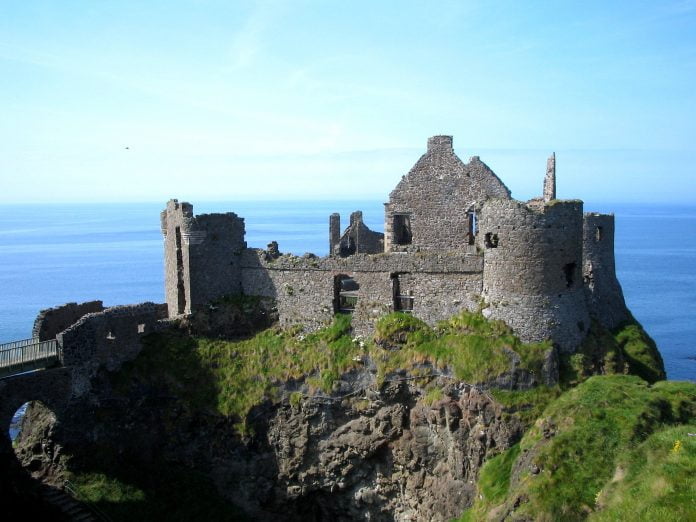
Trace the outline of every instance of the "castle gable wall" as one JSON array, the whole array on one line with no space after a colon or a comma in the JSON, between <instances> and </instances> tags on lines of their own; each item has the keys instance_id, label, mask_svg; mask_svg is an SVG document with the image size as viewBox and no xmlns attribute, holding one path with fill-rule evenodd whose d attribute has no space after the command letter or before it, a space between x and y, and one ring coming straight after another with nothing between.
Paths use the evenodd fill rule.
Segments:
<instances>
[{"instance_id":1,"label":"castle gable wall","mask_svg":"<svg viewBox=\"0 0 696 522\"><path fill-rule=\"evenodd\" d=\"M470 231L469 211L478 209L487 198L510 198L510 191L487 165L475 156L465 165L453 151L451 136L434 136L428 140L428 150L390 194L389 201L385 206L385 251L412 250L448 250L461 248L468 243L467 235ZM400 227L404 226L400 221L406 220L411 236L410 244L401 237Z\"/></svg>"}]
</instances>

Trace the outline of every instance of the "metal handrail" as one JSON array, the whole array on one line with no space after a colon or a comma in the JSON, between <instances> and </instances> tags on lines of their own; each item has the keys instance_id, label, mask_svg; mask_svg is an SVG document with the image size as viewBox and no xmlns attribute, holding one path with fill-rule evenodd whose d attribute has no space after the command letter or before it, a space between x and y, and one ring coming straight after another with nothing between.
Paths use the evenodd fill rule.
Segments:
<instances>
[{"instance_id":1,"label":"metal handrail","mask_svg":"<svg viewBox=\"0 0 696 522\"><path fill-rule=\"evenodd\" d=\"M0 369L6 369L15 368L22 369L28 365L34 364L43 361L58 359L58 345L56 340L41 341L37 338L32 338L8 343L0 344Z\"/></svg>"}]
</instances>

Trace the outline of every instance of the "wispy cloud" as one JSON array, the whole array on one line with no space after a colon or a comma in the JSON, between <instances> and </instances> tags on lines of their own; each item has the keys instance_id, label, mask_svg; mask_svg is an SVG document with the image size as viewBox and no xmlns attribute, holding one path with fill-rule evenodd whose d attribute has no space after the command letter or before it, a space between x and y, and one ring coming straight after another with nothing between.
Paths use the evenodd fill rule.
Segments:
<instances>
[{"instance_id":1,"label":"wispy cloud","mask_svg":"<svg viewBox=\"0 0 696 522\"><path fill-rule=\"evenodd\" d=\"M242 69L253 65L261 53L266 41L266 36L274 21L278 19L284 9L284 2L270 0L262 0L256 2L249 15L233 39L230 50L233 69Z\"/></svg>"}]
</instances>

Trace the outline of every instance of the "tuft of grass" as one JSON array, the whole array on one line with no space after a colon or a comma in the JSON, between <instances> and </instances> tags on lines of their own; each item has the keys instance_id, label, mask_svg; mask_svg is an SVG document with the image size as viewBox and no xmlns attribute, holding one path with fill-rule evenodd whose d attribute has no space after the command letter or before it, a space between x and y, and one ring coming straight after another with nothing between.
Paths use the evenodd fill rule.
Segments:
<instances>
[{"instance_id":1,"label":"tuft of grass","mask_svg":"<svg viewBox=\"0 0 696 522\"><path fill-rule=\"evenodd\" d=\"M628 365L628 371L632 374L637 375L650 383L665 379L666 375L662 358L653 339L649 336L638 322L634 320L633 322L625 325L614 332L614 338L624 355Z\"/></svg>"},{"instance_id":2,"label":"tuft of grass","mask_svg":"<svg viewBox=\"0 0 696 522\"><path fill-rule=\"evenodd\" d=\"M73 473L71 478L79 500L105 514L113 521L152 520L184 521L197 520L241 521L248 519L239 508L225 501L218 493L209 479L193 470L160 462L159 465L131 466L122 462L109 469L109 476L101 472L84 472Z\"/></svg>"},{"instance_id":3,"label":"tuft of grass","mask_svg":"<svg viewBox=\"0 0 696 522\"><path fill-rule=\"evenodd\" d=\"M665 521L675 521L696 520L696 440L688 434L696 432L696 423L662 430L653 434L634 449L628 451L619 459L614 476L596 496L597 511L589 517L589 521L605 521L626 520L651 522L656 520Z\"/></svg>"},{"instance_id":4,"label":"tuft of grass","mask_svg":"<svg viewBox=\"0 0 696 522\"><path fill-rule=\"evenodd\" d=\"M140 503L144 501L146 497L145 493L141 488L118 479L101 473L84 473L74 477L74 484L80 501L89 504L98 504L102 503L113 504Z\"/></svg>"},{"instance_id":5,"label":"tuft of grass","mask_svg":"<svg viewBox=\"0 0 696 522\"><path fill-rule=\"evenodd\" d=\"M635 375L594 376L552 401L520 442L519 468L513 465L510 480L510 489L501 503L514 512L513 518L528 518L548 520L582 520L596 508L598 494L612 478L619 462L632 460L631 452L654 434L670 429L675 425L694 421L696 410L696 387L693 383L661 382L652 387ZM494 507L477 502L472 512L478 513ZM674 445L673 437L665 450L670 451Z\"/></svg>"},{"instance_id":6,"label":"tuft of grass","mask_svg":"<svg viewBox=\"0 0 696 522\"><path fill-rule=\"evenodd\" d=\"M445 395L443 391L440 387L434 386L427 390L425 394L421 400L425 405L431 405L443 399Z\"/></svg>"},{"instance_id":7,"label":"tuft of grass","mask_svg":"<svg viewBox=\"0 0 696 522\"><path fill-rule=\"evenodd\" d=\"M633 374L651 383L666 379L663 361L655 343L634 318L611 332L597 322L593 322L588 335L576 353L561 356L560 376L562 384L567 388L575 385L593 375Z\"/></svg>"},{"instance_id":8,"label":"tuft of grass","mask_svg":"<svg viewBox=\"0 0 696 522\"><path fill-rule=\"evenodd\" d=\"M540 375L545 355L552 345L546 342L530 344L523 344L502 321L489 321L480 313L464 311L448 320L440 322L434 330L418 319L400 312L388 314L377 321L375 337L377 344L393 348L390 353L375 353L381 378L388 373L401 369L409 370L414 365L428 363L440 368L450 367L458 379L472 383L484 383L512 370L514 353L519 356L519 368Z\"/></svg>"},{"instance_id":9,"label":"tuft of grass","mask_svg":"<svg viewBox=\"0 0 696 522\"><path fill-rule=\"evenodd\" d=\"M561 393L561 388L557 385L552 387L540 385L527 390L511 390L493 389L489 392L497 402L503 405L507 414L513 414L517 416L525 428L530 427L535 420L541 415L550 402L559 397Z\"/></svg>"},{"instance_id":10,"label":"tuft of grass","mask_svg":"<svg viewBox=\"0 0 696 522\"><path fill-rule=\"evenodd\" d=\"M503 501L509 490L511 469L520 452L520 445L516 444L501 453L486 461L480 471L477 485L478 491L478 498L475 504L464 512L461 517L457 518L454 522L472 522L476 520L485 520L487 511L492 507L497 505Z\"/></svg>"}]
</instances>

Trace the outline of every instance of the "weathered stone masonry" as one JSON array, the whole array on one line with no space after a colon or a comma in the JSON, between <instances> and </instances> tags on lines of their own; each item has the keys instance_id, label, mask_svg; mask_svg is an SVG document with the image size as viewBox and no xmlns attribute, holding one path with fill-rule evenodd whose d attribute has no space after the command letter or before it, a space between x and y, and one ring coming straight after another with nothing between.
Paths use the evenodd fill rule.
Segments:
<instances>
[{"instance_id":1,"label":"weathered stone masonry","mask_svg":"<svg viewBox=\"0 0 696 522\"><path fill-rule=\"evenodd\" d=\"M447 318L461 310L482 307L485 315L506 321L525 342L552 340L562 351L573 351L587 334L592 317L612 327L628 317L620 285L615 277L613 250L613 216L583 213L583 202L555 200L556 169L555 154L548 161L542 196L525 203L511 199L509 188L475 155L466 165L454 153L451 136L430 137L427 151L391 193L385 207L385 235L370 230L362 223L362 212L353 213L347 230L340 232L340 216L333 214L329 220L329 257L278 255L276 248L264 251L245 248L243 220L233 214L193 216L192 205L171 200L162 214L162 227L165 237L166 293L170 316L188 312L219 296L238 293L269 297L276 301L281 323L315 329L327 323L338 312L352 312L354 329L361 334L370 334L375 319L391 310L405 310L431 323Z\"/></svg>"},{"instance_id":2,"label":"weathered stone masonry","mask_svg":"<svg viewBox=\"0 0 696 522\"><path fill-rule=\"evenodd\" d=\"M41 338L49 332L57 339L62 367L12 377L0 381L0 425L4 428L5 437L0 437L0 453L11 454L12 450L7 429L16 410L24 403L37 400L41 401L59 416L62 410L68 407L71 401L90 393L92 380L101 367L114 372L125 362L134 359L142 349L142 337L148 333L166 328L169 324L166 304L145 303L112 307L104 309L100 301L78 304L72 303L41 311L35 322L34 331ZM61 331L55 332L59 325L81 313L85 312Z\"/></svg>"}]
</instances>

